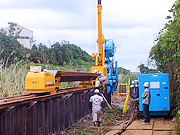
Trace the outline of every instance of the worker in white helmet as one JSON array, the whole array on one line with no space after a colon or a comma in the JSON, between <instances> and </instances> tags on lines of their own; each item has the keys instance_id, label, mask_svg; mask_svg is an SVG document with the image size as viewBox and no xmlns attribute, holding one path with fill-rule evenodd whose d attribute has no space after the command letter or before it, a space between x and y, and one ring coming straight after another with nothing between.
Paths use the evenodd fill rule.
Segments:
<instances>
[{"instance_id":1,"label":"worker in white helmet","mask_svg":"<svg viewBox=\"0 0 180 135\"><path fill-rule=\"evenodd\" d=\"M94 70L94 73L98 73L98 70Z\"/></svg>"},{"instance_id":2,"label":"worker in white helmet","mask_svg":"<svg viewBox=\"0 0 180 135\"><path fill-rule=\"evenodd\" d=\"M131 98L136 99L140 98L139 97L139 89L138 80L132 80L132 85L130 87L130 94Z\"/></svg>"},{"instance_id":3,"label":"worker in white helmet","mask_svg":"<svg viewBox=\"0 0 180 135\"><path fill-rule=\"evenodd\" d=\"M102 72L99 71L98 73L101 75L99 76L98 77L99 80L103 86L104 89L105 85L105 81L107 80L106 76L103 75Z\"/></svg>"},{"instance_id":4,"label":"worker in white helmet","mask_svg":"<svg viewBox=\"0 0 180 135\"><path fill-rule=\"evenodd\" d=\"M148 90L149 84L148 82L145 82L143 86L144 86L145 89L141 97L143 98L143 110L144 116L145 118L144 123L141 124L150 124L150 117L149 108L151 97L151 93L149 89Z\"/></svg>"},{"instance_id":5,"label":"worker in white helmet","mask_svg":"<svg viewBox=\"0 0 180 135\"><path fill-rule=\"evenodd\" d=\"M89 102L91 103L92 107L92 112L93 122L94 126L100 126L101 120L101 114L103 110L104 108L105 110L105 103L102 96L100 96L100 93L98 89L97 88L94 92L94 95L90 97L90 101Z\"/></svg>"},{"instance_id":6,"label":"worker in white helmet","mask_svg":"<svg viewBox=\"0 0 180 135\"><path fill-rule=\"evenodd\" d=\"M102 74L103 73L97 70L94 70L94 73L96 73L100 74L97 78L98 83L95 84L100 84L95 86L98 87L101 83L104 89L105 85L105 81L107 80L106 76Z\"/></svg>"}]
</instances>

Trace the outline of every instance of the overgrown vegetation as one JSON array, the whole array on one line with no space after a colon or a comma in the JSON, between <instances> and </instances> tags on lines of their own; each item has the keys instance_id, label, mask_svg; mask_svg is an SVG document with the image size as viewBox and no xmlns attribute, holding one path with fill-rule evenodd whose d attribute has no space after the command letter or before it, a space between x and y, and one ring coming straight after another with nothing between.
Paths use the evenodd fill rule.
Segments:
<instances>
[{"instance_id":1,"label":"overgrown vegetation","mask_svg":"<svg viewBox=\"0 0 180 135\"><path fill-rule=\"evenodd\" d=\"M122 74L126 75L126 74L130 73L130 70L124 69L126 68L118 67L118 74Z\"/></svg>"},{"instance_id":2,"label":"overgrown vegetation","mask_svg":"<svg viewBox=\"0 0 180 135\"><path fill-rule=\"evenodd\" d=\"M23 62L24 61L20 61L18 62L14 64L13 64L7 68L8 67L3 68L0 74L0 97L5 97L9 95L20 95L24 94L25 90L25 77L28 71L27 68L27 63Z\"/></svg>"},{"instance_id":3,"label":"overgrown vegetation","mask_svg":"<svg viewBox=\"0 0 180 135\"><path fill-rule=\"evenodd\" d=\"M19 43L17 40L19 32L15 31L15 26L18 24L10 23L10 27L9 31L4 31L2 28L0 31L0 95L1 97L5 97L9 95L17 95L24 94L25 90L25 77L30 68L31 65L38 66L42 66L42 68L45 68L49 70L56 70L73 71L77 71L90 72L91 67L95 64L91 56L86 52L76 45L63 42L61 43L57 42L54 44L49 48L45 47L47 46L42 44L37 45L39 46L33 45L31 50L27 48L25 48L21 45ZM66 87L70 86L69 83L61 83L62 87Z\"/></svg>"},{"instance_id":4,"label":"overgrown vegetation","mask_svg":"<svg viewBox=\"0 0 180 135\"><path fill-rule=\"evenodd\" d=\"M176 115L177 123L177 125L175 125L175 131L177 131L178 135L180 134L180 110L179 110Z\"/></svg>"},{"instance_id":5,"label":"overgrown vegetation","mask_svg":"<svg viewBox=\"0 0 180 135\"><path fill-rule=\"evenodd\" d=\"M20 95L25 94L25 79L26 75L29 71L31 65L37 66L41 66L43 68L50 70L55 70L72 71L77 71L77 68L72 66L67 65L65 66L54 66L51 64L39 64L31 62L27 62L27 61L22 60L15 63L14 63L7 67L7 66L1 69L0 74L0 97L4 97L16 95ZM85 72L90 72L90 68L88 65L87 67L83 66L81 67L79 66L78 70ZM74 84L72 84L68 82L64 82L62 83L61 84L62 88L72 87L70 86Z\"/></svg>"},{"instance_id":6,"label":"overgrown vegetation","mask_svg":"<svg viewBox=\"0 0 180 135\"><path fill-rule=\"evenodd\" d=\"M155 45L153 46L149 55L150 62L155 62L155 63L157 66L159 71L168 73L170 74L170 78L171 102L171 109L173 110L173 114L179 116L180 106L180 59L180 12L180 1L178 0L177 0L169 11L171 14L172 12L172 16L167 16L168 22L160 32L156 40L155 41ZM179 126L180 124L180 117L177 117L177 122ZM180 134L180 129L179 132Z\"/></svg>"},{"instance_id":7,"label":"overgrown vegetation","mask_svg":"<svg viewBox=\"0 0 180 135\"><path fill-rule=\"evenodd\" d=\"M98 128L94 128L93 124L92 123L92 118L89 114L86 118L79 122L75 125L63 133L62 135L102 135L108 132L109 130L110 132L110 126L115 125L117 121L122 119L122 109L117 107L112 107L112 110L111 110L108 108L107 107L105 113L102 114L102 123L100 127Z\"/></svg>"}]
</instances>

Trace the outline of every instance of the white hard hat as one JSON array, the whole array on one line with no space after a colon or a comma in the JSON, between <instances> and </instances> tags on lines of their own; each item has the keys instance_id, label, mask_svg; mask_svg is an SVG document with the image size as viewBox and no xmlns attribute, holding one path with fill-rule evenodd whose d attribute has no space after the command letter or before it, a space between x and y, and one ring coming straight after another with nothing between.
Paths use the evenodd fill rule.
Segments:
<instances>
[{"instance_id":1,"label":"white hard hat","mask_svg":"<svg viewBox=\"0 0 180 135\"><path fill-rule=\"evenodd\" d=\"M135 84L135 82L136 81L132 80L132 84Z\"/></svg>"},{"instance_id":2,"label":"white hard hat","mask_svg":"<svg viewBox=\"0 0 180 135\"><path fill-rule=\"evenodd\" d=\"M96 71L98 70L94 70L94 73L98 72Z\"/></svg>"},{"instance_id":3,"label":"white hard hat","mask_svg":"<svg viewBox=\"0 0 180 135\"><path fill-rule=\"evenodd\" d=\"M95 93L99 93L99 90L97 89L94 90Z\"/></svg>"},{"instance_id":4,"label":"white hard hat","mask_svg":"<svg viewBox=\"0 0 180 135\"><path fill-rule=\"evenodd\" d=\"M143 86L145 87L149 87L149 83L147 82L145 82Z\"/></svg>"},{"instance_id":5,"label":"white hard hat","mask_svg":"<svg viewBox=\"0 0 180 135\"><path fill-rule=\"evenodd\" d=\"M134 81L136 85L139 81L138 80L134 80Z\"/></svg>"},{"instance_id":6,"label":"white hard hat","mask_svg":"<svg viewBox=\"0 0 180 135\"><path fill-rule=\"evenodd\" d=\"M98 71L99 74L102 74L102 72Z\"/></svg>"}]
</instances>

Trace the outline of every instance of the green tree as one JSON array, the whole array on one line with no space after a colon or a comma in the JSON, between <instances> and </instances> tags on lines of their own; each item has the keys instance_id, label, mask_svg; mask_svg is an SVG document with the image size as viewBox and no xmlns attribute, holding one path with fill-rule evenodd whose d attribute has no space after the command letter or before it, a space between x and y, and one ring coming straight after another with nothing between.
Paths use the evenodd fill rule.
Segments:
<instances>
[{"instance_id":1,"label":"green tree","mask_svg":"<svg viewBox=\"0 0 180 135\"><path fill-rule=\"evenodd\" d=\"M149 68L144 65L145 64L141 64L137 67L140 68L140 72L143 73L148 73L149 72Z\"/></svg>"},{"instance_id":2,"label":"green tree","mask_svg":"<svg viewBox=\"0 0 180 135\"><path fill-rule=\"evenodd\" d=\"M143 64L141 64L137 67L139 68L141 73L149 73L147 74L154 73L158 73L158 70L156 69L150 69Z\"/></svg>"},{"instance_id":3,"label":"green tree","mask_svg":"<svg viewBox=\"0 0 180 135\"><path fill-rule=\"evenodd\" d=\"M9 37L12 38L16 39L20 36L19 35L22 30L23 29L17 28L17 25L19 24L12 22L8 22L9 26L8 32L7 32Z\"/></svg>"},{"instance_id":4,"label":"green tree","mask_svg":"<svg viewBox=\"0 0 180 135\"><path fill-rule=\"evenodd\" d=\"M168 16L165 18L169 20L167 24L165 24L164 28L160 31L158 36L156 40L155 39L155 44L152 48L149 55L149 60L150 62L155 61L155 62L157 66L160 71L169 73L170 75L171 103L171 107L172 109L177 108L177 110L180 110L180 85L180 39L180 2L179 0L175 2L169 12L172 13L172 16Z\"/></svg>"},{"instance_id":5,"label":"green tree","mask_svg":"<svg viewBox=\"0 0 180 135\"><path fill-rule=\"evenodd\" d=\"M12 37L7 36L5 31L2 28L0 31L0 41L1 61L3 61L4 65L6 65L7 66L16 61L19 60L23 59L25 55L23 52L23 50L24 48L20 45L18 41Z\"/></svg>"}]
</instances>

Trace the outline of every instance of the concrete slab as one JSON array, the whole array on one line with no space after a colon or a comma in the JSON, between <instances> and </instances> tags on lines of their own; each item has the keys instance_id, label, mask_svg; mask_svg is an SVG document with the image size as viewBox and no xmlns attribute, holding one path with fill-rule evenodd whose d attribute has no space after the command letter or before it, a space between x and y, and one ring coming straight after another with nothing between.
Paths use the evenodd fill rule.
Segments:
<instances>
[{"instance_id":1,"label":"concrete slab","mask_svg":"<svg viewBox=\"0 0 180 135\"><path fill-rule=\"evenodd\" d=\"M147 125L142 125L142 124L144 120L134 120L136 121L132 121L134 122L130 124L127 128L127 130L152 130L153 126L153 122L155 121L151 120L151 123Z\"/></svg>"},{"instance_id":2,"label":"concrete slab","mask_svg":"<svg viewBox=\"0 0 180 135\"><path fill-rule=\"evenodd\" d=\"M175 124L176 123L171 120L165 120L161 118L157 119L151 119L151 124L147 125L142 125L142 124L144 120L142 119L138 120L134 120L133 123L132 123L127 127L126 131L121 134L124 135L153 135L151 134L156 135L176 135L175 131L173 131L173 127ZM111 127L112 131L109 132L105 135L113 135L115 134L123 128L123 123L117 126Z\"/></svg>"},{"instance_id":3,"label":"concrete slab","mask_svg":"<svg viewBox=\"0 0 180 135\"><path fill-rule=\"evenodd\" d=\"M152 130L127 130L120 135L152 135Z\"/></svg>"},{"instance_id":4,"label":"concrete slab","mask_svg":"<svg viewBox=\"0 0 180 135\"><path fill-rule=\"evenodd\" d=\"M173 130L173 126L175 126L175 122L174 122L171 120L167 120L159 119L157 122L157 119L154 123L153 131L154 130L159 130L163 131L162 130L166 131L170 131Z\"/></svg>"},{"instance_id":5,"label":"concrete slab","mask_svg":"<svg viewBox=\"0 0 180 135\"><path fill-rule=\"evenodd\" d=\"M176 135L176 132L174 131L153 131L153 135Z\"/></svg>"}]
</instances>

